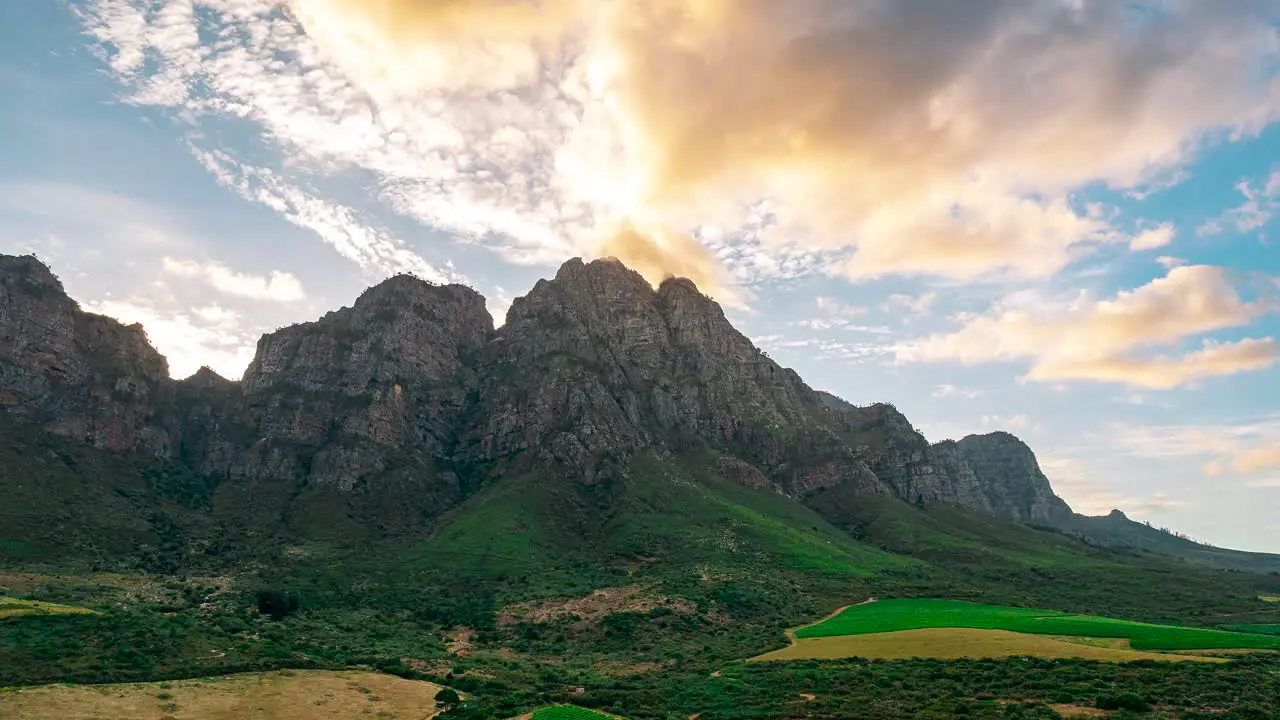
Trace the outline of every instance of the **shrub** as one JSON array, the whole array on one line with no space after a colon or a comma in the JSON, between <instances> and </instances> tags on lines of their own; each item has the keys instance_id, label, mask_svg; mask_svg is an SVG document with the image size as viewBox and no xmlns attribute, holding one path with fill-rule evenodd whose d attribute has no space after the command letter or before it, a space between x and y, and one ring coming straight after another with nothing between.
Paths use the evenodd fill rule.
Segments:
<instances>
[{"instance_id":1,"label":"shrub","mask_svg":"<svg viewBox=\"0 0 1280 720\"><path fill-rule=\"evenodd\" d=\"M1117 695L1106 695L1098 697L1095 702L1096 708L1104 710L1126 710L1142 712L1148 711L1152 708L1147 701L1133 693L1126 693Z\"/></svg>"}]
</instances>

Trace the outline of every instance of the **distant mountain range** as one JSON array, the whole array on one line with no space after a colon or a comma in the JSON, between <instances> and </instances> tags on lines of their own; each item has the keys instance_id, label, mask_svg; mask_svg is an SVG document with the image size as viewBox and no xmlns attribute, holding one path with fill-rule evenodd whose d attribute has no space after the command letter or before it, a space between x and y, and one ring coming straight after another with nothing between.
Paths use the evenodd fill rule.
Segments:
<instances>
[{"instance_id":1,"label":"distant mountain range","mask_svg":"<svg viewBox=\"0 0 1280 720\"><path fill-rule=\"evenodd\" d=\"M0 474L0 558L134 557L143 546L160 570L239 538L429 538L439 544L478 532L466 545L555 553L523 514L544 500L550 513L558 503L615 502L605 490L661 476L717 488L743 487L776 495L771 523L798 523L789 513L812 512L856 538L872 507L947 508L1056 531L1120 553L1155 553L1218 568L1280 573L1280 556L1209 548L1129 520L1118 511L1104 517L1077 516L1053 491L1030 448L1012 434L999 432L930 444L893 405L856 406L807 386L794 371L778 366L729 323L718 305L685 279L669 279L656 288L615 260L570 261L511 305L505 324L496 330L479 293L399 275L368 289L350 306L264 336L242 381L227 381L206 368L186 380L170 380L166 361L149 343L143 328L82 311L50 270L33 257L0 256ZM633 515L605 506L611 524L581 530L597 544L642 536L663 512L651 500ZM503 542L501 534L530 536L527 544Z\"/></svg>"}]
</instances>

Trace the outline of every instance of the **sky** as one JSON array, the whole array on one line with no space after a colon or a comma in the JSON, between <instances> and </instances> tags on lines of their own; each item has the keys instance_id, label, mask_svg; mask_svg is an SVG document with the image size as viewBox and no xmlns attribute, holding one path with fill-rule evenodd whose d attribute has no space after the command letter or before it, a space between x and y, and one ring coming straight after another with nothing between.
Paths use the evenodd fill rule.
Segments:
<instances>
[{"instance_id":1,"label":"sky","mask_svg":"<svg viewBox=\"0 0 1280 720\"><path fill-rule=\"evenodd\" d=\"M261 334L351 303L365 287L398 272L479 289L500 324L510 302L571 257L617 256L655 283L671 273L692 278L756 344L814 385L858 404L891 401L932 441L1003 429L1028 441L1057 492L1081 513L1112 510L1227 548L1280 551L1280 0L542 0L7 0L0 4L0 253L34 253L49 263L84 309L143 324L178 378L205 366L239 378Z\"/></svg>"}]
</instances>

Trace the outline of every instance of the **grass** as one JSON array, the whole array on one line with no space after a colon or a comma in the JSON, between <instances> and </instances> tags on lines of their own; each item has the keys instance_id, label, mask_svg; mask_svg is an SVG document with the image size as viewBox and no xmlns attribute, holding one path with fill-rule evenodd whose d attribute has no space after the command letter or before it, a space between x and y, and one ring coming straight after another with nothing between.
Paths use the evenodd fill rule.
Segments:
<instances>
[{"instance_id":1,"label":"grass","mask_svg":"<svg viewBox=\"0 0 1280 720\"><path fill-rule=\"evenodd\" d=\"M234 720L249 717L271 720L321 720L369 716L387 719L429 717L435 708L434 697L440 686L370 672L282 671L263 673L250 673L170 682L79 686L44 686L0 694L0 717L70 720L86 720L109 717L146 718L171 716L189 720Z\"/></svg>"},{"instance_id":2,"label":"grass","mask_svg":"<svg viewBox=\"0 0 1280 720\"><path fill-rule=\"evenodd\" d=\"M880 633L927 628L965 628L1009 631L1034 634L1128 639L1133 648L1140 650L1254 649L1280 649L1280 638L1265 635L1143 623L1047 610L1009 607L941 599L897 599L852 606L833 617L795 632L796 638L812 638Z\"/></svg>"},{"instance_id":3,"label":"grass","mask_svg":"<svg viewBox=\"0 0 1280 720\"><path fill-rule=\"evenodd\" d=\"M43 615L91 614L97 614L95 611L85 608L68 605L0 596L0 619L22 616Z\"/></svg>"},{"instance_id":4,"label":"grass","mask_svg":"<svg viewBox=\"0 0 1280 720\"><path fill-rule=\"evenodd\" d=\"M556 705L540 709L532 713L531 720L617 720L618 716L611 715L571 705Z\"/></svg>"},{"instance_id":5,"label":"grass","mask_svg":"<svg viewBox=\"0 0 1280 720\"><path fill-rule=\"evenodd\" d=\"M1280 603L1280 596L1276 595L1260 595L1259 599L1265 602Z\"/></svg>"},{"instance_id":6,"label":"grass","mask_svg":"<svg viewBox=\"0 0 1280 720\"><path fill-rule=\"evenodd\" d=\"M1120 662L1141 660L1225 662L1216 658L1136 651L1130 648L1127 639L1100 640L1091 638L1055 637L1000 630L957 628L928 628L869 634L819 637L800 639L788 647L756 657L750 661L832 659L856 657L897 660L915 658L950 660L963 658L978 659L1018 657L1036 657L1048 659L1078 658L1087 660Z\"/></svg>"}]
</instances>

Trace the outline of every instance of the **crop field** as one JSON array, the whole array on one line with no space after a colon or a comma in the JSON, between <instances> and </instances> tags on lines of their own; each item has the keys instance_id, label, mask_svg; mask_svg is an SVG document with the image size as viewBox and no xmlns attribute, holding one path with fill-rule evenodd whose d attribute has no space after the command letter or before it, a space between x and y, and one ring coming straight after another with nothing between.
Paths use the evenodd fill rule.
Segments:
<instances>
[{"instance_id":1,"label":"crop field","mask_svg":"<svg viewBox=\"0 0 1280 720\"><path fill-rule=\"evenodd\" d=\"M45 686L0 692L0 718L20 718L24 720L97 720L103 718L171 718L175 720L238 720L249 717L264 720L345 720L356 717L414 720L429 717L435 709L434 694L441 689L437 685L369 672L341 671L280 671L167 682L74 686Z\"/></svg>"},{"instance_id":2,"label":"crop field","mask_svg":"<svg viewBox=\"0 0 1280 720\"><path fill-rule=\"evenodd\" d=\"M1137 651L1130 648L1126 639L1102 639L1039 635L1001 630L959 628L927 628L892 632L799 639L789 647L752 658L751 661L849 658L896 659L925 658L948 660L962 659L996 659L1012 657L1036 657L1050 659L1074 658L1105 662L1124 662L1141 660L1226 662L1218 658Z\"/></svg>"},{"instance_id":3,"label":"crop field","mask_svg":"<svg viewBox=\"0 0 1280 720\"><path fill-rule=\"evenodd\" d=\"M851 606L831 618L795 631L797 639L858 635L930 628L963 628L1007 631L1041 635L1127 639L1134 650L1280 649L1280 637L1259 634L1151 624L1047 610L1009 607L940 599L896 599Z\"/></svg>"},{"instance_id":4,"label":"crop field","mask_svg":"<svg viewBox=\"0 0 1280 720\"><path fill-rule=\"evenodd\" d=\"M619 720L618 716L610 715L571 705L558 705L534 711L530 720Z\"/></svg>"},{"instance_id":5,"label":"crop field","mask_svg":"<svg viewBox=\"0 0 1280 720\"><path fill-rule=\"evenodd\" d=\"M0 619L20 616L35 615L68 614L95 614L95 611L80 607L0 596Z\"/></svg>"}]
</instances>

